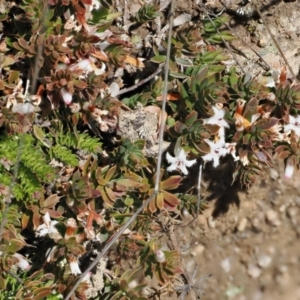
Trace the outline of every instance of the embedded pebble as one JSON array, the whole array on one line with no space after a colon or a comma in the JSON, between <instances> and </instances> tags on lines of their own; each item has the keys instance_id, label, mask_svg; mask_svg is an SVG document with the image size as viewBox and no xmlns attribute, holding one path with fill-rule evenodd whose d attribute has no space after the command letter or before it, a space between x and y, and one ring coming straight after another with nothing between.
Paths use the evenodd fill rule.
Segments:
<instances>
[{"instance_id":1,"label":"embedded pebble","mask_svg":"<svg viewBox=\"0 0 300 300\"><path fill-rule=\"evenodd\" d=\"M275 211L271 209L266 212L266 218L269 223L274 226L279 226L281 223L280 219L279 221L278 213Z\"/></svg>"},{"instance_id":2,"label":"embedded pebble","mask_svg":"<svg viewBox=\"0 0 300 300\"><path fill-rule=\"evenodd\" d=\"M196 246L190 253L193 257L196 257L200 255L204 252L205 248L206 247L202 244L200 244Z\"/></svg>"},{"instance_id":3,"label":"embedded pebble","mask_svg":"<svg viewBox=\"0 0 300 300\"><path fill-rule=\"evenodd\" d=\"M269 170L270 177L274 180L277 180L279 178L279 174L277 170L272 168Z\"/></svg>"},{"instance_id":4,"label":"embedded pebble","mask_svg":"<svg viewBox=\"0 0 300 300\"><path fill-rule=\"evenodd\" d=\"M297 210L298 211L296 207L289 207L287 210L287 214L289 218L293 219L297 214Z\"/></svg>"},{"instance_id":5,"label":"embedded pebble","mask_svg":"<svg viewBox=\"0 0 300 300\"><path fill-rule=\"evenodd\" d=\"M207 219L208 225L210 228L215 228L216 227L216 223L211 215L210 217L209 215L208 221Z\"/></svg>"},{"instance_id":6,"label":"embedded pebble","mask_svg":"<svg viewBox=\"0 0 300 300\"><path fill-rule=\"evenodd\" d=\"M295 197L294 201L296 204L296 205L300 206L300 197Z\"/></svg>"},{"instance_id":7,"label":"embedded pebble","mask_svg":"<svg viewBox=\"0 0 300 300\"><path fill-rule=\"evenodd\" d=\"M247 272L250 277L254 278L258 278L261 274L261 269L257 266L253 264L249 264L248 267Z\"/></svg>"},{"instance_id":8,"label":"embedded pebble","mask_svg":"<svg viewBox=\"0 0 300 300\"><path fill-rule=\"evenodd\" d=\"M241 232L242 232L246 229L248 221L246 218L242 218L239 223L237 227L237 230Z\"/></svg>"},{"instance_id":9,"label":"embedded pebble","mask_svg":"<svg viewBox=\"0 0 300 300\"><path fill-rule=\"evenodd\" d=\"M263 48L267 46L268 42L268 40L264 38L263 38L258 41L258 45Z\"/></svg>"},{"instance_id":10,"label":"embedded pebble","mask_svg":"<svg viewBox=\"0 0 300 300\"><path fill-rule=\"evenodd\" d=\"M260 228L260 222L258 218L253 218L252 221L252 226L257 229Z\"/></svg>"},{"instance_id":11,"label":"embedded pebble","mask_svg":"<svg viewBox=\"0 0 300 300\"><path fill-rule=\"evenodd\" d=\"M227 273L229 273L231 269L231 264L229 258L227 258L221 261L221 266L223 270Z\"/></svg>"},{"instance_id":12,"label":"embedded pebble","mask_svg":"<svg viewBox=\"0 0 300 300\"><path fill-rule=\"evenodd\" d=\"M264 254L265 255L260 255L258 258L258 266L262 268L266 268L267 267L271 264L272 260L272 257Z\"/></svg>"}]
</instances>

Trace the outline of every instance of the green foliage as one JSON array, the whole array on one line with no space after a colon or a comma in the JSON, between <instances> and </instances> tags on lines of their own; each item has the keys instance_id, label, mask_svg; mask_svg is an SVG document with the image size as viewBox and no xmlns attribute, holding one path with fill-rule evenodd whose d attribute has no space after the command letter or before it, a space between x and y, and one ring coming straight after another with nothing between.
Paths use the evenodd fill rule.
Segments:
<instances>
[{"instance_id":1,"label":"green foliage","mask_svg":"<svg viewBox=\"0 0 300 300\"><path fill-rule=\"evenodd\" d=\"M172 287L182 273L179 251L163 250L157 240L159 231L172 229L179 222L181 209L186 209L193 215L205 208L205 197L198 203L196 192L184 183L190 179L186 166L187 157L217 166L227 160L235 167L231 179L249 187L265 166L272 166L274 154L285 162L288 175L300 167L299 112L300 86L288 83L284 69L278 78L266 86L264 77L252 78L248 74L242 75L234 68L227 70L225 61L229 58L219 46L236 38L223 26L229 19L224 15L213 19L205 18L202 26L178 26L171 40L170 73L166 83L158 71L149 84L139 84L138 88L117 99L112 84L125 89L150 75L146 72L154 63L161 64L166 62L167 41L162 34L159 45L154 45L149 54L145 55L145 68L141 62L141 55L149 46L148 41L128 35L129 29L109 0L98 1L85 0L52 0L44 1L25 0L14 3L0 18L2 32L0 60L0 218L3 226L0 249L0 299L58 299L66 296L75 283L94 250L105 245L148 198L153 195L149 205L140 213L110 250L115 255L114 262L104 266L101 272L106 274L101 299L128 299L145 300L140 291L145 287L143 277L156 278L162 291L166 287ZM170 142L169 154L174 144L178 155L163 157L158 187L156 187L156 157L146 157L145 147L155 147L160 124L155 125L153 137L143 133L138 141L115 135L128 129L124 127L117 131L118 121L123 109L134 108L138 104L148 107L160 119L166 117L164 142ZM144 4L133 19L137 27L154 30L152 21L160 15L160 6ZM85 293L89 286L87 278L76 290L74 298L87 300ZM166 116L161 115L161 103L164 84L168 87ZM128 271L124 260L130 257L136 259L137 265ZM11 269L25 282L20 284L8 274ZM131 283L137 279L142 281L132 289ZM161 18L162 26L167 25L167 18ZM19 261L21 252L26 266ZM159 297L154 291L149 297Z\"/></svg>"},{"instance_id":2,"label":"green foliage","mask_svg":"<svg viewBox=\"0 0 300 300\"><path fill-rule=\"evenodd\" d=\"M147 5L142 6L137 13L135 17L136 22L141 23L145 23L155 19L159 15L158 8L157 6L147 4Z\"/></svg>"},{"instance_id":3,"label":"green foliage","mask_svg":"<svg viewBox=\"0 0 300 300\"><path fill-rule=\"evenodd\" d=\"M223 43L225 40L225 42L229 42L236 39L236 37L228 30L224 30L223 28L225 23L228 22L230 17L226 15L222 15L222 16L216 18L210 19L212 18L205 18L203 21L204 28L204 32L203 36L207 42L209 42L213 44Z\"/></svg>"},{"instance_id":4,"label":"green foliage","mask_svg":"<svg viewBox=\"0 0 300 300\"><path fill-rule=\"evenodd\" d=\"M0 176L2 184L9 186L14 180L16 171L16 176L17 180L16 185L13 186L14 196L19 200L27 201L25 200L34 198L34 193L43 191L42 184L52 182L56 176L56 172L54 168L49 165L49 161L36 141L30 134L20 134L11 136L4 135L0 137L0 157L9 163L6 165L0 164L1 175Z\"/></svg>"}]
</instances>

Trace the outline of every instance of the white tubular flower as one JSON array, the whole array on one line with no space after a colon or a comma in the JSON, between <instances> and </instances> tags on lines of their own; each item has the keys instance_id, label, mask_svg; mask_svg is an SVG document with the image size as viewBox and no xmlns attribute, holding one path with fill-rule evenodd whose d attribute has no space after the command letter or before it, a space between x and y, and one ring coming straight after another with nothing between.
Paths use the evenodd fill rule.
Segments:
<instances>
[{"instance_id":1,"label":"white tubular flower","mask_svg":"<svg viewBox=\"0 0 300 300\"><path fill-rule=\"evenodd\" d=\"M290 156L287 160L285 169L285 173L284 174L286 179L290 179L292 176L294 172L295 167L294 164L294 163L291 157Z\"/></svg>"},{"instance_id":2,"label":"white tubular flower","mask_svg":"<svg viewBox=\"0 0 300 300\"><path fill-rule=\"evenodd\" d=\"M69 263L71 271L72 274L74 275L78 275L82 273L79 267L78 262L76 258L72 258Z\"/></svg>"},{"instance_id":3,"label":"white tubular flower","mask_svg":"<svg viewBox=\"0 0 300 300\"><path fill-rule=\"evenodd\" d=\"M36 237L41 237L47 235L47 233L49 237L55 241L56 241L62 238L55 226L58 222L56 221L51 221L50 217L48 211L43 217L44 224L41 224L37 229Z\"/></svg>"},{"instance_id":4,"label":"white tubular flower","mask_svg":"<svg viewBox=\"0 0 300 300\"><path fill-rule=\"evenodd\" d=\"M214 114L212 117L205 119L202 120L204 121L203 124L219 125L217 126L229 128L229 124L227 122L224 118L225 114L225 109L222 108L220 109L214 106L212 108L214 112Z\"/></svg>"},{"instance_id":5,"label":"white tubular flower","mask_svg":"<svg viewBox=\"0 0 300 300\"><path fill-rule=\"evenodd\" d=\"M85 74L87 74L93 71L95 72L95 75L101 75L104 73L106 69L106 66L103 62L100 69L96 67L95 63L96 59L90 55L88 59L84 59L77 63L71 66L70 69L71 70L81 69L87 73Z\"/></svg>"},{"instance_id":6,"label":"white tubular flower","mask_svg":"<svg viewBox=\"0 0 300 300\"><path fill-rule=\"evenodd\" d=\"M216 143L207 139L204 139L204 140L210 147L210 153L206 154L207 155L202 156L202 158L204 161L205 162L209 161L213 161L213 166L216 167L220 164L219 163L220 157L225 156L227 153L228 155L228 149L225 148L225 146L224 142L220 141Z\"/></svg>"},{"instance_id":7,"label":"white tubular flower","mask_svg":"<svg viewBox=\"0 0 300 300\"><path fill-rule=\"evenodd\" d=\"M292 129L293 130L294 130L297 136L300 137L300 115L294 117L290 115L289 116L289 124L285 125L284 126L284 132L286 133L290 133Z\"/></svg>"},{"instance_id":8,"label":"white tubular flower","mask_svg":"<svg viewBox=\"0 0 300 300\"><path fill-rule=\"evenodd\" d=\"M23 270L28 270L31 266L27 260L26 261L25 257L18 253L16 253L12 255L13 257L17 259L17 261L14 265Z\"/></svg>"},{"instance_id":9,"label":"white tubular flower","mask_svg":"<svg viewBox=\"0 0 300 300\"><path fill-rule=\"evenodd\" d=\"M163 251L159 250L155 253L156 262L157 260L159 263L163 263L165 260L165 255Z\"/></svg>"},{"instance_id":10,"label":"white tubular flower","mask_svg":"<svg viewBox=\"0 0 300 300\"><path fill-rule=\"evenodd\" d=\"M239 160L239 156L236 156L236 143L226 143L225 146L228 152L228 154L231 154L234 159L234 161L235 161Z\"/></svg>"},{"instance_id":11,"label":"white tubular flower","mask_svg":"<svg viewBox=\"0 0 300 300\"><path fill-rule=\"evenodd\" d=\"M176 148L175 151L175 157L173 157L168 153L166 153L166 158L169 164L171 164L167 169L168 172L173 172L171 171L179 170L185 175L189 174L188 173L187 167L191 167L192 165L196 163L196 159L188 161L187 158L186 160L187 155L183 149L180 149L176 151Z\"/></svg>"},{"instance_id":12,"label":"white tubular flower","mask_svg":"<svg viewBox=\"0 0 300 300\"><path fill-rule=\"evenodd\" d=\"M60 93L66 105L67 105L71 104L73 95L71 93L67 92L68 91L64 88L61 88Z\"/></svg>"}]
</instances>

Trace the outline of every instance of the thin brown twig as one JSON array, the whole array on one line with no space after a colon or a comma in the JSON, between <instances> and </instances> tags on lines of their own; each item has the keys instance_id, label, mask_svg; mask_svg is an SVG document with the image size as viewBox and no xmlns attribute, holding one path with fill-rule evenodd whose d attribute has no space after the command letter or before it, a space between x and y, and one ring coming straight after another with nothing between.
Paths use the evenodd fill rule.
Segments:
<instances>
[{"instance_id":1,"label":"thin brown twig","mask_svg":"<svg viewBox=\"0 0 300 300\"><path fill-rule=\"evenodd\" d=\"M245 72L242 66L236 56L232 51L230 48L229 44L227 43L216 26L215 25L211 18L210 17L208 11L205 7L204 4L202 7L205 9L206 15L210 21L213 26L214 27L221 38L226 47L231 54L243 73L245 73Z\"/></svg>"},{"instance_id":2,"label":"thin brown twig","mask_svg":"<svg viewBox=\"0 0 300 300\"><path fill-rule=\"evenodd\" d=\"M293 80L296 81L296 76L290 65L287 60L279 44L275 38L268 25L266 20L262 14L255 0L253 2L253 4L258 14L266 28L272 39L277 48L281 55L284 60L285 64L288 66L289 70L293 77Z\"/></svg>"},{"instance_id":3,"label":"thin brown twig","mask_svg":"<svg viewBox=\"0 0 300 300\"><path fill-rule=\"evenodd\" d=\"M141 206L130 218L126 223L111 239L104 248L97 256L75 283L67 295L63 300L68 300L73 294L86 275L97 265L100 260L108 251L111 247L118 239L123 233L135 220L140 213L149 205L150 201L154 199L157 195L159 191L160 176L160 172L161 168L163 147L163 141L165 121L163 117L160 124L159 139L159 150L157 163L156 170L156 180L155 185L154 192ZM169 64L171 48L172 27L174 15L175 1L176 0L172 0L170 11L170 19L169 21L170 25L168 38L167 53L167 57L165 65L165 77L163 94L162 111L163 116L166 108L166 104L168 85Z\"/></svg>"},{"instance_id":4,"label":"thin brown twig","mask_svg":"<svg viewBox=\"0 0 300 300\"><path fill-rule=\"evenodd\" d=\"M197 208L195 216L191 221L184 225L182 225L182 227L186 227L192 224L197 218L199 214L201 205L201 188L202 174L202 170L203 168L202 163L200 163L199 168L198 176L197 189Z\"/></svg>"},{"instance_id":5,"label":"thin brown twig","mask_svg":"<svg viewBox=\"0 0 300 300\"><path fill-rule=\"evenodd\" d=\"M140 86L146 83L156 76L157 75L162 71L163 67L164 64L161 64L155 72L148 77L140 81L136 84L130 87L126 88L125 88L119 91L116 96L119 96L126 93L134 90Z\"/></svg>"},{"instance_id":6,"label":"thin brown twig","mask_svg":"<svg viewBox=\"0 0 300 300\"><path fill-rule=\"evenodd\" d=\"M222 25L226 26L226 28L230 30L242 43L253 51L265 65L265 68L267 71L271 69L271 68L268 64L258 52L250 45L245 41L244 40L241 36L237 34L235 30L230 27L229 25L224 22L223 22L220 20L222 23ZM219 15L217 15L210 11L202 4L200 4L200 6L208 11L209 11L210 14L215 17L219 17ZM219 0L223 6L227 9L227 5L220 0Z\"/></svg>"}]
</instances>

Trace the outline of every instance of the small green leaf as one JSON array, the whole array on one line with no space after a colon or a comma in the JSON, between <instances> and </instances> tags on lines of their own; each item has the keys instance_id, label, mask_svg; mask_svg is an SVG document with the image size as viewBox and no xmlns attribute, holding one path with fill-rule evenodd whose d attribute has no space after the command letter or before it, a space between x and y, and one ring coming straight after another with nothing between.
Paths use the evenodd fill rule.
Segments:
<instances>
[{"instance_id":1,"label":"small green leaf","mask_svg":"<svg viewBox=\"0 0 300 300\"><path fill-rule=\"evenodd\" d=\"M43 142L45 138L45 134L42 129L38 126L37 125L33 125L33 131L37 139L38 139L42 142Z\"/></svg>"},{"instance_id":2,"label":"small green leaf","mask_svg":"<svg viewBox=\"0 0 300 300\"><path fill-rule=\"evenodd\" d=\"M158 64L163 63L166 61L166 56L158 55L159 56L155 56L151 58L151 61L155 63L160 63Z\"/></svg>"}]
</instances>

